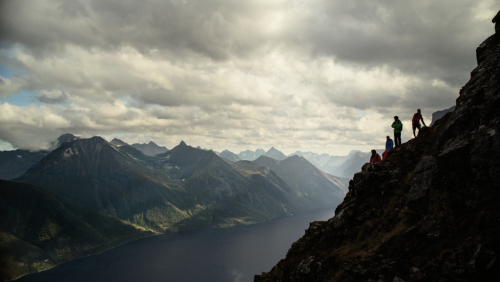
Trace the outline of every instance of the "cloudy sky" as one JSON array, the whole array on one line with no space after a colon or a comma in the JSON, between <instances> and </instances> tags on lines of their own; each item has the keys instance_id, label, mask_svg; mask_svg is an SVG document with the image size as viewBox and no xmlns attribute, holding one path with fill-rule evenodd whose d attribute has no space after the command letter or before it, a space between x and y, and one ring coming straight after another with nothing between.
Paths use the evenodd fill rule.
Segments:
<instances>
[{"instance_id":1,"label":"cloudy sky","mask_svg":"<svg viewBox=\"0 0 500 282\"><path fill-rule=\"evenodd\" d=\"M404 141L411 136L411 118L417 107L422 109L426 123L430 124L432 112L453 106L459 90L467 81L476 65L475 48L495 31L491 20L500 8L497 0L365 0L355 1L333 0L144 0L0 0L0 149L20 148L33 150L47 148L59 135L67 132L84 137L99 135L108 140L117 137L129 143L153 141L171 148L183 140L190 145L219 150L228 149L236 153L242 150L275 147L288 154L297 150L343 155L354 149L383 148L386 135L391 135L392 116L399 115L405 124Z\"/></svg>"}]
</instances>

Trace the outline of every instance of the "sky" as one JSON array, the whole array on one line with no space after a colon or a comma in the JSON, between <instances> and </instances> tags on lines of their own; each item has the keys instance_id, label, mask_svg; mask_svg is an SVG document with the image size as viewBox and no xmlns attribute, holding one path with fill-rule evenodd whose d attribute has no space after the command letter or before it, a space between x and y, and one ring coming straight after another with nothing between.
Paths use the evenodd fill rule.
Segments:
<instances>
[{"instance_id":1,"label":"sky","mask_svg":"<svg viewBox=\"0 0 500 282\"><path fill-rule=\"evenodd\" d=\"M238 153L242 150L274 147L288 154L299 151L344 155L354 149L365 151L384 147L386 135L392 135L393 116L398 115L404 123L403 142L411 138L411 118L419 107L426 123L430 125L432 113L453 106L459 90L470 79L470 72L476 67L475 48L495 31L491 20L500 8L497 0L391 0L366 0L354 1L332 0L207 0L199 1L177 0L0 0L0 151L16 148L33 150L48 149L56 138L63 133L71 133L82 137L101 136L109 141L116 137L128 143L154 142L170 149L183 140L189 145L221 151L225 149Z\"/></svg>"}]
</instances>

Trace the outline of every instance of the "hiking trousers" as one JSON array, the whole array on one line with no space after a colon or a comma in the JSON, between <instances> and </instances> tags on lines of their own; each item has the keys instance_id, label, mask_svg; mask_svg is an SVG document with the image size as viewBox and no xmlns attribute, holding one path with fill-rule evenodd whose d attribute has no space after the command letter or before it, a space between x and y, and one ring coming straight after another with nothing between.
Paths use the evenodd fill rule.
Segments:
<instances>
[{"instance_id":1,"label":"hiking trousers","mask_svg":"<svg viewBox=\"0 0 500 282\"><path fill-rule=\"evenodd\" d=\"M401 132L397 133L394 133L394 137L395 147L397 147L401 146Z\"/></svg>"}]
</instances>

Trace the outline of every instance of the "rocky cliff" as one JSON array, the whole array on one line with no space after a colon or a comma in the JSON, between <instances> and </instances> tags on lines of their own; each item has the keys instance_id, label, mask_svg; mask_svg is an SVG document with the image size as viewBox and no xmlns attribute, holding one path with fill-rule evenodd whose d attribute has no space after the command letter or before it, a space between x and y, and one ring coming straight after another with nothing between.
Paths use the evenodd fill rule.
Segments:
<instances>
[{"instance_id":1,"label":"rocky cliff","mask_svg":"<svg viewBox=\"0 0 500 282\"><path fill-rule=\"evenodd\" d=\"M489 281L500 281L500 67L500 33L498 26L500 18L497 14L494 20L497 24L496 33L481 44L477 50L478 67L472 71L470 80L461 90L456 102L456 109L439 120L430 128L423 128L419 136L397 149L386 159L377 165L364 167L362 172L356 174L350 184L348 193L343 203L337 208L335 217L325 222L313 222L303 237L293 244L286 257L269 272L256 277L255 281Z\"/></svg>"}]
</instances>

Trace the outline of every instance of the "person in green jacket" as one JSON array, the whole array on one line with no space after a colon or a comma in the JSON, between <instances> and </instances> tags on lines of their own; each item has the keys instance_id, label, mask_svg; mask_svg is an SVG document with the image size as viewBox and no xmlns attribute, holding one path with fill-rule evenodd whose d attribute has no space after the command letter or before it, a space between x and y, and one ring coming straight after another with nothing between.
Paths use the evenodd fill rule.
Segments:
<instances>
[{"instance_id":1,"label":"person in green jacket","mask_svg":"<svg viewBox=\"0 0 500 282\"><path fill-rule=\"evenodd\" d=\"M396 120L392 123L391 127L394 128L394 138L395 146L396 148L400 146L401 146L401 134L403 127L403 125L398 116L394 116L394 120Z\"/></svg>"}]
</instances>

